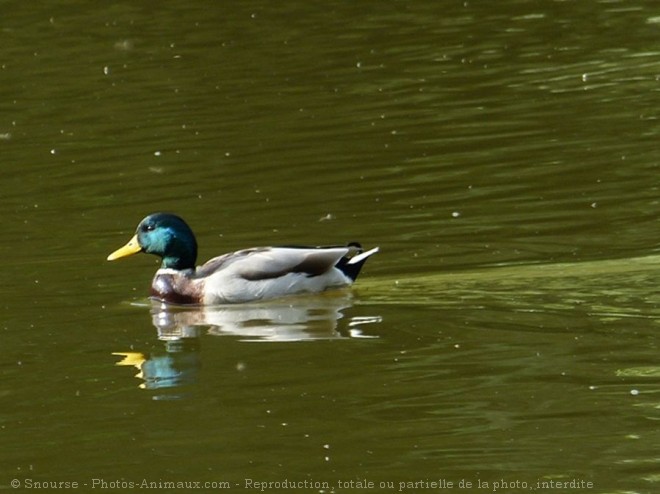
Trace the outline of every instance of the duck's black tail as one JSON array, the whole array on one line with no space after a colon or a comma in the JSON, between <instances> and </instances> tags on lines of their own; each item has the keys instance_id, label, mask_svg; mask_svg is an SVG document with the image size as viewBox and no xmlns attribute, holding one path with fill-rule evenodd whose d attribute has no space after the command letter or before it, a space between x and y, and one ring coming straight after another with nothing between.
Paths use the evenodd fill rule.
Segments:
<instances>
[{"instance_id":1,"label":"duck's black tail","mask_svg":"<svg viewBox=\"0 0 660 494\"><path fill-rule=\"evenodd\" d=\"M348 246L353 248L351 253L339 260L335 267L341 271L352 280L355 281L359 274L362 267L368 258L379 251L379 246L364 252L360 244L356 242L348 243Z\"/></svg>"}]
</instances>

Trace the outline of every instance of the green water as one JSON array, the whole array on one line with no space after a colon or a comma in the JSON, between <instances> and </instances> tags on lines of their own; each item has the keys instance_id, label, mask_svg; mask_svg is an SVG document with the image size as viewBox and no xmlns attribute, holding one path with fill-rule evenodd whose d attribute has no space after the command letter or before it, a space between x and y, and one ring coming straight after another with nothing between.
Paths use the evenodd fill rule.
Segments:
<instances>
[{"instance_id":1,"label":"green water","mask_svg":"<svg viewBox=\"0 0 660 494\"><path fill-rule=\"evenodd\" d=\"M653 0L606 1L228 2L72 2L3 2L0 7L0 193L3 207L1 253L3 283L0 367L0 487L53 492L49 482L65 482L63 491L137 491L150 486L163 492L493 492L655 493L659 479L660 370L658 352L660 258L657 251L659 202L658 153L660 86L660 11ZM144 255L108 264L105 256L127 241L141 217L163 209L185 217L198 235L201 260L243 247L274 244L332 244L353 241L379 247L352 291L247 306L171 311L145 298L157 260Z\"/></svg>"}]
</instances>

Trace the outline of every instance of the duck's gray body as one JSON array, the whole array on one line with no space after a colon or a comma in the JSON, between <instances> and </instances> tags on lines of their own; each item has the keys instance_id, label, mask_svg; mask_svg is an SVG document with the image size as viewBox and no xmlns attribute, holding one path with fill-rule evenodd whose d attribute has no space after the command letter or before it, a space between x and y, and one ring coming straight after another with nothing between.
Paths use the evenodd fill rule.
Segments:
<instances>
[{"instance_id":1,"label":"duck's gray body","mask_svg":"<svg viewBox=\"0 0 660 494\"><path fill-rule=\"evenodd\" d=\"M157 298L174 303L198 303L207 305L256 301L303 293L318 293L326 290L352 285L362 265L369 256L377 252L377 248L364 253L356 246L341 247L267 247L247 249L219 256L194 269L180 270L162 268L157 271L153 281L151 295Z\"/></svg>"}]
</instances>

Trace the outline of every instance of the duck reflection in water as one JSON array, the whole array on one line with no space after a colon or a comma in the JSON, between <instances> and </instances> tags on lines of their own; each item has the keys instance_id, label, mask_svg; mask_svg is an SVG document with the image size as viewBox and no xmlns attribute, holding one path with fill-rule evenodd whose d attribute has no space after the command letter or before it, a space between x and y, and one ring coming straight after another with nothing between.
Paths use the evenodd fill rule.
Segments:
<instances>
[{"instance_id":1,"label":"duck reflection in water","mask_svg":"<svg viewBox=\"0 0 660 494\"><path fill-rule=\"evenodd\" d=\"M169 305L155 300L151 301L152 322L157 331L158 339L164 343L164 349L151 351L148 355L140 352L117 352L113 354L124 358L115 365L136 367L139 371L136 376L143 381L139 386L144 389L158 389L178 387L194 383L201 366L200 351L202 335L234 337L241 341L258 342L285 342L353 338L375 338L362 333L362 327L367 324L380 322L380 316L354 317L345 318L343 311L353 305L350 292L334 292L317 296L298 296L289 300L283 299L251 304L191 307Z\"/></svg>"},{"instance_id":2,"label":"duck reflection in water","mask_svg":"<svg viewBox=\"0 0 660 494\"><path fill-rule=\"evenodd\" d=\"M176 340L166 341L163 350L154 350L147 355L140 352L114 352L113 355L122 356L122 360L115 364L119 366L134 366L139 372L134 376L143 381L138 387L149 390L171 388L176 388L194 383L201 364L199 356L199 340L191 338Z\"/></svg>"}]
</instances>

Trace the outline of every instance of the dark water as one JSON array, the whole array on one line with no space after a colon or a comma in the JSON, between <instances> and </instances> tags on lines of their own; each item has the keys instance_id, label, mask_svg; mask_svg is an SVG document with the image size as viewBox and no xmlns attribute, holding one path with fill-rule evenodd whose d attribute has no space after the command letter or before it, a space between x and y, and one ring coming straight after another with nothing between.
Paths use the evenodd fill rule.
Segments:
<instances>
[{"instance_id":1,"label":"dark water","mask_svg":"<svg viewBox=\"0 0 660 494\"><path fill-rule=\"evenodd\" d=\"M78 482L78 489L195 491L176 482L200 482L201 491L326 492L654 492L660 479L658 328L660 313L658 237L658 111L660 100L660 11L655 1L519 1L491 2L223 2L170 3L4 2L0 7L0 196L3 208L2 384L0 388L0 486L28 491L49 482ZM202 311L165 309L148 301L145 294L157 263L145 256L107 264L106 255L126 241L143 215L162 209L185 216L198 234L201 259L246 246L290 243L329 244L355 240L380 248L351 292Z\"/></svg>"}]
</instances>

